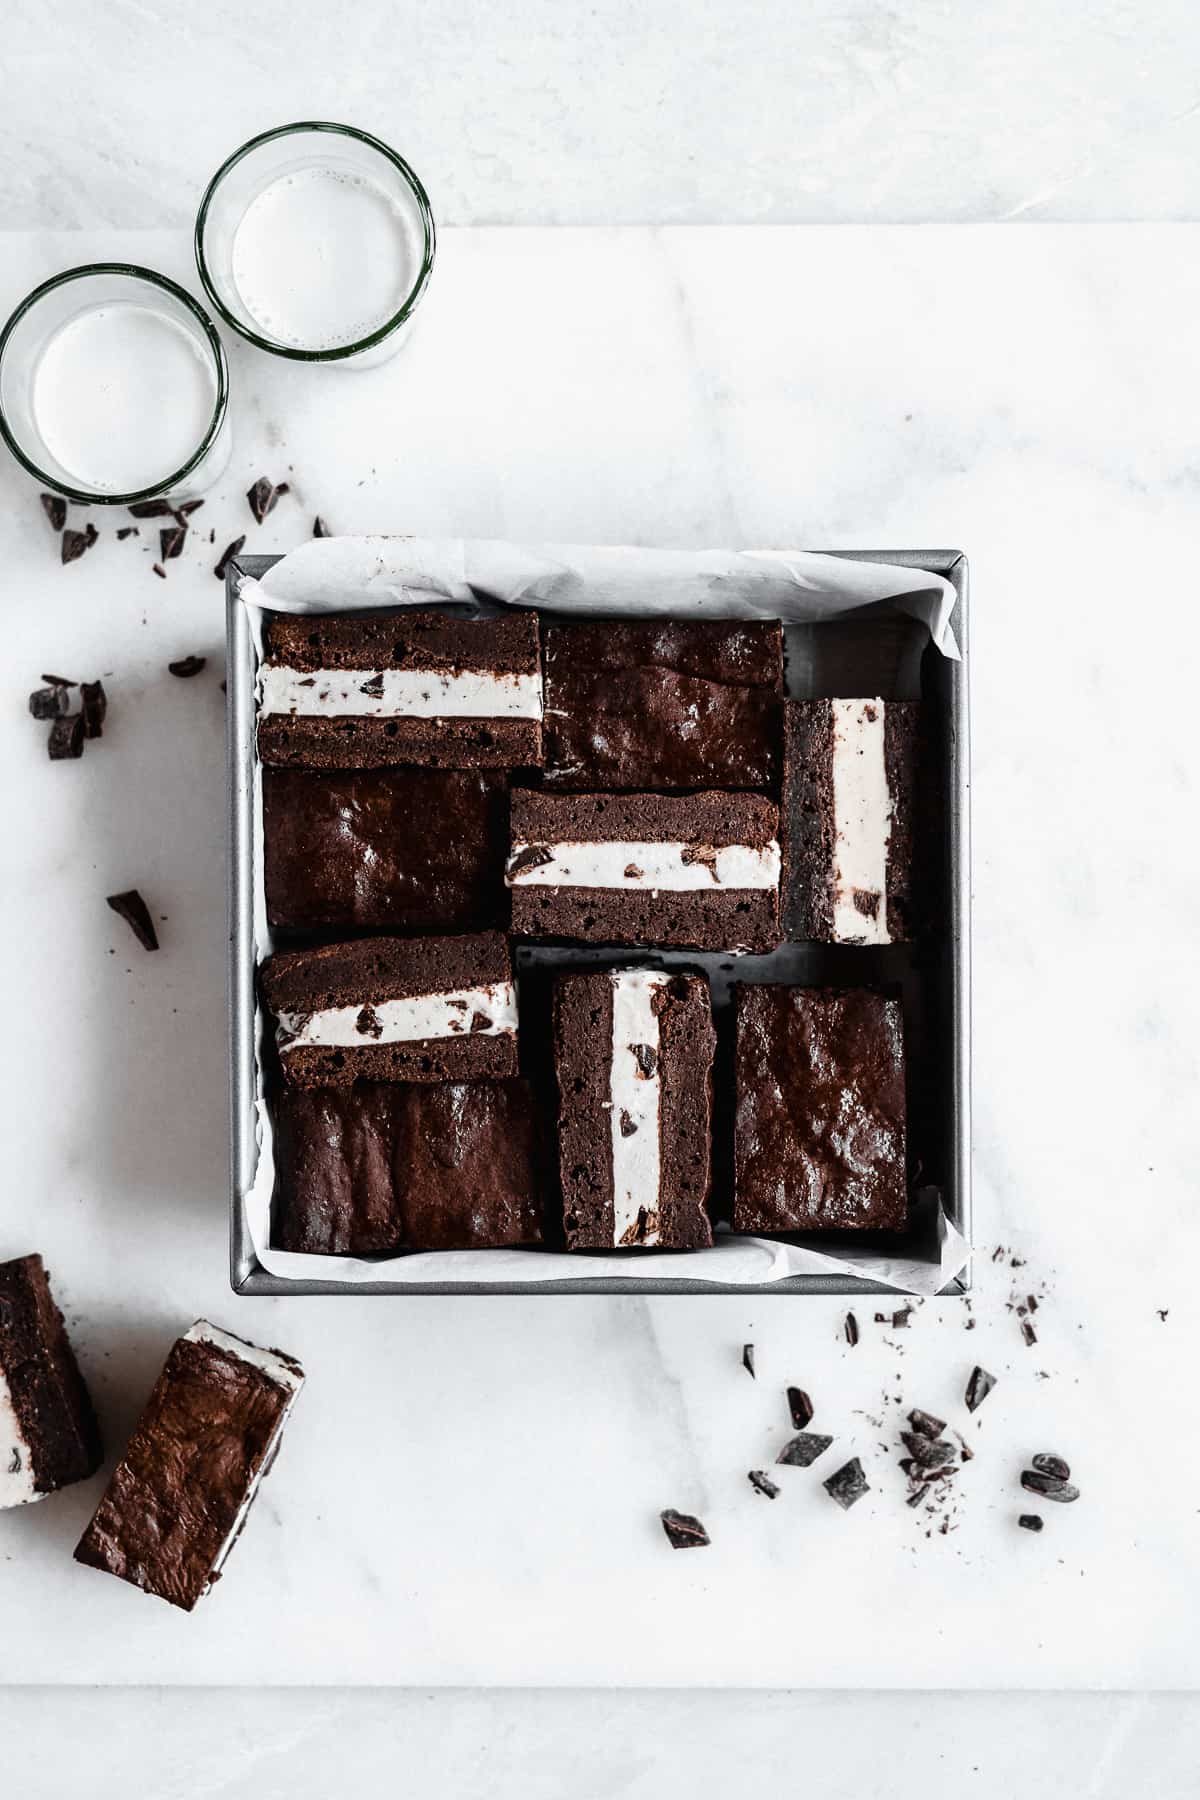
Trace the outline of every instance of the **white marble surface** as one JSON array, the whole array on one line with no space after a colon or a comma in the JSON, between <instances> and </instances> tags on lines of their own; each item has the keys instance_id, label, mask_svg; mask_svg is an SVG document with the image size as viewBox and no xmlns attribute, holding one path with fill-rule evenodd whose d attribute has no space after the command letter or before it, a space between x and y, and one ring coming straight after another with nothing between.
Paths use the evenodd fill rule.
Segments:
<instances>
[{"instance_id":1,"label":"white marble surface","mask_svg":"<svg viewBox=\"0 0 1200 1800\"><path fill-rule=\"evenodd\" d=\"M64 1298L112 1443L120 1443L173 1336L198 1313L301 1355L311 1375L286 1446L220 1588L190 1620L69 1560L99 1482L0 1520L1 1679L10 1682L1189 1687L1197 1678L1196 1444L1188 1386L1195 1322L1195 959L1186 958L1198 869L1190 727L1196 673L1194 421L1200 401L1200 240L1191 228L1051 229L448 233L420 329L405 357L371 376L297 370L233 349L237 442L227 485L196 519L223 539L249 525L241 491L262 471L296 485L251 543L266 550L300 540L317 508L338 528L672 544L961 544L972 555L975 593L976 1162L982 1250L972 1332L959 1304L929 1303L897 1334L859 1305L863 1342L848 1348L835 1299L233 1300L225 1279L221 593L198 543L161 583L132 539L61 570L34 494L10 464L0 468L0 563L8 629L0 742L4 771L6 1192L0 1255L42 1247ZM943 1537L903 1506L893 1395L961 1420L961 1385L976 1358L1002 1378L974 1425L952 1533ZM745 1483L785 1439L784 1383L805 1385L842 1450L861 1453L875 1492L846 1516L800 1471L771 1505ZM40 669L110 674L111 724L81 764L50 766L23 699ZM41 235L2 240L0 305L48 270L101 249L185 271L183 234ZM1039 1448L1069 1456L1085 1494L1037 1539L1016 1530L1017 1470ZM102 900L136 883L165 918L159 956L142 954ZM708 1552L672 1555L656 1523L663 1504L699 1511L715 1538ZM1005 1302L1030 1290L1042 1295L1033 1350ZM172 681L166 660L193 650L213 659L195 682ZM757 1384L739 1366L743 1340L758 1344ZM1018 1271L989 1259L997 1243L1028 1260Z\"/></svg>"},{"instance_id":2,"label":"white marble surface","mask_svg":"<svg viewBox=\"0 0 1200 1800\"><path fill-rule=\"evenodd\" d=\"M6 0L0 129L0 227L190 225L200 189L228 151L265 126L297 118L350 119L396 143L427 180L438 220L450 224L558 224L1196 218L1200 209L1200 15L1191 0L999 0L985 10L947 0L692 0L607 0L603 6L532 0L497 7L488 0L357 0L349 31L345 10L313 0L209 0L201 9L187 0L59 0L50 23L39 0Z\"/></svg>"}]
</instances>

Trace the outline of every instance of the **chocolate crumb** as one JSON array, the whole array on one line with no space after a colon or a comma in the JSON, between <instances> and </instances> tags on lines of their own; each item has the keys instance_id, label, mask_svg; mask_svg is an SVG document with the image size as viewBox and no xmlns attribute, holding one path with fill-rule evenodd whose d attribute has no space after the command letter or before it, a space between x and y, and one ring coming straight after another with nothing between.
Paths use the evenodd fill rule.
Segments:
<instances>
[{"instance_id":1,"label":"chocolate crumb","mask_svg":"<svg viewBox=\"0 0 1200 1800\"><path fill-rule=\"evenodd\" d=\"M99 739L103 733L103 724L107 711L107 696L102 682L98 680L94 682L84 682L80 684L81 711L84 725L85 736L89 739Z\"/></svg>"},{"instance_id":2,"label":"chocolate crumb","mask_svg":"<svg viewBox=\"0 0 1200 1800\"><path fill-rule=\"evenodd\" d=\"M146 519L174 516L175 510L170 501L164 498L158 498L138 502L127 507L132 517Z\"/></svg>"},{"instance_id":3,"label":"chocolate crumb","mask_svg":"<svg viewBox=\"0 0 1200 1800\"><path fill-rule=\"evenodd\" d=\"M50 760L78 759L82 756L84 747L84 723L82 714L76 713L54 719L48 740L47 747Z\"/></svg>"},{"instance_id":4,"label":"chocolate crumb","mask_svg":"<svg viewBox=\"0 0 1200 1800\"><path fill-rule=\"evenodd\" d=\"M1061 1457L1053 1453L1039 1453L1030 1458L1034 1470L1062 1481L1069 1481L1071 1473L1070 1465Z\"/></svg>"},{"instance_id":5,"label":"chocolate crumb","mask_svg":"<svg viewBox=\"0 0 1200 1800\"><path fill-rule=\"evenodd\" d=\"M256 523L260 525L274 508L279 498L290 491L289 484L285 482L275 485L265 476L259 478L247 492L246 497Z\"/></svg>"},{"instance_id":6,"label":"chocolate crumb","mask_svg":"<svg viewBox=\"0 0 1200 1800\"><path fill-rule=\"evenodd\" d=\"M965 1404L970 1412L974 1413L988 1396L996 1384L996 1378L976 1364L969 1377L965 1393Z\"/></svg>"},{"instance_id":7,"label":"chocolate crumb","mask_svg":"<svg viewBox=\"0 0 1200 1800\"><path fill-rule=\"evenodd\" d=\"M156 951L159 947L156 933L147 906L137 889L106 897L106 904L129 924L138 940L147 951Z\"/></svg>"},{"instance_id":8,"label":"chocolate crumb","mask_svg":"<svg viewBox=\"0 0 1200 1800\"><path fill-rule=\"evenodd\" d=\"M639 866L631 862L625 866L624 875L625 879L638 879L642 877L643 871Z\"/></svg>"},{"instance_id":9,"label":"chocolate crumb","mask_svg":"<svg viewBox=\"0 0 1200 1800\"><path fill-rule=\"evenodd\" d=\"M681 1513L667 1508L660 1515L661 1522L672 1548L707 1547L711 1541L702 1523L694 1516Z\"/></svg>"},{"instance_id":10,"label":"chocolate crumb","mask_svg":"<svg viewBox=\"0 0 1200 1800\"><path fill-rule=\"evenodd\" d=\"M636 1134L638 1128L627 1109L621 1109L619 1117L619 1126L622 1137L627 1138Z\"/></svg>"},{"instance_id":11,"label":"chocolate crumb","mask_svg":"<svg viewBox=\"0 0 1200 1800\"><path fill-rule=\"evenodd\" d=\"M759 1494L772 1500L778 1497L780 1490L778 1486L763 1470L750 1470L748 1474L748 1479L753 1489Z\"/></svg>"},{"instance_id":12,"label":"chocolate crumb","mask_svg":"<svg viewBox=\"0 0 1200 1800\"><path fill-rule=\"evenodd\" d=\"M326 523L320 515L314 516L312 534L313 538L326 538L332 535Z\"/></svg>"},{"instance_id":13,"label":"chocolate crumb","mask_svg":"<svg viewBox=\"0 0 1200 1800\"><path fill-rule=\"evenodd\" d=\"M1042 1531L1044 1523L1040 1516L1031 1514L1023 1514L1018 1517L1018 1525L1023 1529L1037 1533Z\"/></svg>"},{"instance_id":14,"label":"chocolate crumb","mask_svg":"<svg viewBox=\"0 0 1200 1800\"><path fill-rule=\"evenodd\" d=\"M914 1408L908 1413L909 1422L913 1430L930 1439L938 1439L945 1429L945 1421L919 1408Z\"/></svg>"},{"instance_id":15,"label":"chocolate crumb","mask_svg":"<svg viewBox=\"0 0 1200 1800\"><path fill-rule=\"evenodd\" d=\"M140 529L136 526L125 526L117 529L116 534L118 541L122 541L133 535L140 535Z\"/></svg>"},{"instance_id":16,"label":"chocolate crumb","mask_svg":"<svg viewBox=\"0 0 1200 1800\"><path fill-rule=\"evenodd\" d=\"M196 676L205 668L207 659L203 656L189 655L181 659L168 663L168 671L172 676L182 679L188 679Z\"/></svg>"},{"instance_id":17,"label":"chocolate crumb","mask_svg":"<svg viewBox=\"0 0 1200 1800\"><path fill-rule=\"evenodd\" d=\"M382 1036L383 1025L375 1009L369 1003L362 1007L356 1019L356 1031L363 1035L378 1039Z\"/></svg>"},{"instance_id":18,"label":"chocolate crumb","mask_svg":"<svg viewBox=\"0 0 1200 1800\"><path fill-rule=\"evenodd\" d=\"M755 1355L755 1347L753 1343L744 1343L742 1351L742 1364L745 1370L752 1378L756 1378ZM622 1129L624 1133L624 1124L622 1120Z\"/></svg>"},{"instance_id":19,"label":"chocolate crumb","mask_svg":"<svg viewBox=\"0 0 1200 1800\"><path fill-rule=\"evenodd\" d=\"M223 551L213 570L214 576L220 580L225 580L227 564L240 553L247 541L244 533L230 542Z\"/></svg>"},{"instance_id":20,"label":"chocolate crumb","mask_svg":"<svg viewBox=\"0 0 1200 1800\"><path fill-rule=\"evenodd\" d=\"M844 1334L847 1342L852 1348L858 1345L860 1336L858 1324L854 1312L848 1312L845 1317L844 1328Z\"/></svg>"},{"instance_id":21,"label":"chocolate crumb","mask_svg":"<svg viewBox=\"0 0 1200 1800\"><path fill-rule=\"evenodd\" d=\"M1022 1488L1046 1500L1063 1503L1069 1503L1079 1499L1079 1489L1066 1480L1034 1469L1023 1470L1020 1477Z\"/></svg>"},{"instance_id":22,"label":"chocolate crumb","mask_svg":"<svg viewBox=\"0 0 1200 1800\"><path fill-rule=\"evenodd\" d=\"M826 1491L844 1510L848 1510L870 1490L858 1458L853 1458L822 1483Z\"/></svg>"},{"instance_id":23,"label":"chocolate crumb","mask_svg":"<svg viewBox=\"0 0 1200 1800\"><path fill-rule=\"evenodd\" d=\"M810 1397L805 1391L795 1387L787 1387L786 1393L793 1429L802 1433L814 1417L814 1409Z\"/></svg>"},{"instance_id":24,"label":"chocolate crumb","mask_svg":"<svg viewBox=\"0 0 1200 1800\"><path fill-rule=\"evenodd\" d=\"M70 705L70 696L65 686L53 685L33 691L28 698L29 711L34 718L40 721L49 721L66 714Z\"/></svg>"},{"instance_id":25,"label":"chocolate crumb","mask_svg":"<svg viewBox=\"0 0 1200 1800\"><path fill-rule=\"evenodd\" d=\"M16 1474L21 1472L22 1466L22 1461L19 1448L14 1446L11 1453L11 1459L8 1465L6 1472L10 1474Z\"/></svg>"},{"instance_id":26,"label":"chocolate crumb","mask_svg":"<svg viewBox=\"0 0 1200 1800\"><path fill-rule=\"evenodd\" d=\"M160 529L159 535L160 543L160 557L163 562L177 558L181 555L187 535L187 525L183 524Z\"/></svg>"},{"instance_id":27,"label":"chocolate crumb","mask_svg":"<svg viewBox=\"0 0 1200 1800\"><path fill-rule=\"evenodd\" d=\"M801 1431L783 1447L776 1459L778 1465L807 1468L828 1450L834 1441L831 1436Z\"/></svg>"},{"instance_id":28,"label":"chocolate crumb","mask_svg":"<svg viewBox=\"0 0 1200 1800\"><path fill-rule=\"evenodd\" d=\"M152 571L159 577L165 580L167 575L165 569L160 563L156 562L152 564Z\"/></svg>"},{"instance_id":29,"label":"chocolate crumb","mask_svg":"<svg viewBox=\"0 0 1200 1800\"><path fill-rule=\"evenodd\" d=\"M65 525L67 514L67 505L65 499L59 496L43 492L40 496L41 504L52 528L56 533L62 531Z\"/></svg>"},{"instance_id":30,"label":"chocolate crumb","mask_svg":"<svg viewBox=\"0 0 1200 1800\"><path fill-rule=\"evenodd\" d=\"M97 541L98 533L95 526L89 523L83 532L75 530L64 530L61 539L61 561L64 565L72 562L80 557Z\"/></svg>"}]
</instances>

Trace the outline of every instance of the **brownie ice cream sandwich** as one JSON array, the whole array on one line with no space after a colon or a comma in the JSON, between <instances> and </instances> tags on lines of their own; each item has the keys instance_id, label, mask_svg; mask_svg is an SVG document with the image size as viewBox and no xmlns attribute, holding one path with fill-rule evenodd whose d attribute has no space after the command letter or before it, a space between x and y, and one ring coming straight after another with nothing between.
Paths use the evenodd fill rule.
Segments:
<instances>
[{"instance_id":1,"label":"brownie ice cream sandwich","mask_svg":"<svg viewBox=\"0 0 1200 1800\"><path fill-rule=\"evenodd\" d=\"M263 1478L274 1458L285 1423L304 1379L300 1364L281 1352L256 1347L199 1320L174 1346L94 1516L75 1551L76 1560L116 1576L189 1612L220 1576Z\"/></svg>"},{"instance_id":2,"label":"brownie ice cream sandwich","mask_svg":"<svg viewBox=\"0 0 1200 1800\"><path fill-rule=\"evenodd\" d=\"M734 793L706 793L676 797L647 794L556 795L515 789L511 796L511 845L506 872L512 905L512 930L520 935L617 944L683 946L716 951L765 951L778 944L778 891L780 856L776 807L763 797Z\"/></svg>"},{"instance_id":3,"label":"brownie ice cream sandwich","mask_svg":"<svg viewBox=\"0 0 1200 1800\"><path fill-rule=\"evenodd\" d=\"M712 1233L706 1205L710 1182L711 1142L711 1071L716 1042L707 981L702 976L637 969L565 974L555 984L554 1047L559 1099L559 1158L567 1249L616 1248L694 1249L711 1245Z\"/></svg>"},{"instance_id":4,"label":"brownie ice cream sandwich","mask_svg":"<svg viewBox=\"0 0 1200 1800\"><path fill-rule=\"evenodd\" d=\"M503 871L507 832L507 792L503 775L490 771L405 769L324 773L268 769L263 771L265 888L269 923L295 929L369 928L407 932L468 931L507 923Z\"/></svg>"},{"instance_id":5,"label":"brownie ice cream sandwich","mask_svg":"<svg viewBox=\"0 0 1200 1800\"><path fill-rule=\"evenodd\" d=\"M761 622L600 619L544 624L546 783L557 788L583 790L773 789L779 770L780 704L783 677L782 632L778 621Z\"/></svg>"},{"instance_id":6,"label":"brownie ice cream sandwich","mask_svg":"<svg viewBox=\"0 0 1200 1800\"><path fill-rule=\"evenodd\" d=\"M898 1229L906 1222L906 1101L904 1035L900 1000L866 990L739 985L735 989L735 1231L748 1234L825 1230Z\"/></svg>"},{"instance_id":7,"label":"brownie ice cream sandwich","mask_svg":"<svg viewBox=\"0 0 1200 1800\"><path fill-rule=\"evenodd\" d=\"M514 1080L427 1085L364 1083L349 1089L285 1087L272 1104L276 1177L273 1204L273 1243L284 1250L334 1255L359 1255L404 1250L459 1250L538 1244L543 1236L532 1097L526 1082Z\"/></svg>"},{"instance_id":8,"label":"brownie ice cream sandwich","mask_svg":"<svg viewBox=\"0 0 1200 1800\"><path fill-rule=\"evenodd\" d=\"M284 1077L302 1086L347 1085L359 1079L423 1082L512 1077L517 1074L517 1005L507 938L496 932L458 937L397 938L377 937L278 954L266 960L259 974L264 1000L277 1021L277 1041Z\"/></svg>"},{"instance_id":9,"label":"brownie ice cream sandwich","mask_svg":"<svg viewBox=\"0 0 1200 1800\"><path fill-rule=\"evenodd\" d=\"M513 611L500 617L466 618L443 612L403 608L380 612L268 616L258 680L258 747L261 760L271 765L326 769L374 768L405 763L444 768L537 766L541 764L543 700L537 614Z\"/></svg>"},{"instance_id":10,"label":"brownie ice cream sandwich","mask_svg":"<svg viewBox=\"0 0 1200 1800\"><path fill-rule=\"evenodd\" d=\"M785 768L782 813L784 859L782 888L784 930L789 939L880 945L909 939L915 934L914 883L914 796L921 703L860 699L787 701L785 708Z\"/></svg>"},{"instance_id":11,"label":"brownie ice cream sandwich","mask_svg":"<svg viewBox=\"0 0 1200 1800\"><path fill-rule=\"evenodd\" d=\"M97 1421L40 1256L33 1254L0 1264L0 1509L36 1501L54 1491L87 1478L99 1467L102 1453Z\"/></svg>"}]
</instances>

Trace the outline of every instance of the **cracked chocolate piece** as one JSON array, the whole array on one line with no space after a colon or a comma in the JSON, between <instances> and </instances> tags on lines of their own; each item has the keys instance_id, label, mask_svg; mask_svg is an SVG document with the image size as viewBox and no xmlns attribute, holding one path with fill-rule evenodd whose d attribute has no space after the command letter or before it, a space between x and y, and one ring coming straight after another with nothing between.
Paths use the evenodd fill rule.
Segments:
<instances>
[{"instance_id":1,"label":"cracked chocolate piece","mask_svg":"<svg viewBox=\"0 0 1200 1800\"><path fill-rule=\"evenodd\" d=\"M116 536L118 541L123 541L131 536L140 535L139 527L135 526L127 526L116 529Z\"/></svg>"},{"instance_id":2,"label":"cracked chocolate piece","mask_svg":"<svg viewBox=\"0 0 1200 1800\"><path fill-rule=\"evenodd\" d=\"M188 679L196 676L205 668L207 659L203 656L189 655L168 664L168 671L172 676L182 679Z\"/></svg>"},{"instance_id":3,"label":"cracked chocolate piece","mask_svg":"<svg viewBox=\"0 0 1200 1800\"><path fill-rule=\"evenodd\" d=\"M174 516L175 509L170 501L163 496L133 503L127 508L132 516L139 519L148 519Z\"/></svg>"},{"instance_id":4,"label":"cracked chocolate piece","mask_svg":"<svg viewBox=\"0 0 1200 1800\"><path fill-rule=\"evenodd\" d=\"M752 1378L756 1378L755 1357L755 1347L753 1343L744 1343L742 1353L742 1364L745 1370Z\"/></svg>"},{"instance_id":5,"label":"cracked chocolate piece","mask_svg":"<svg viewBox=\"0 0 1200 1800\"><path fill-rule=\"evenodd\" d=\"M783 1447L776 1459L778 1465L807 1468L830 1448L834 1440L829 1435L801 1431Z\"/></svg>"},{"instance_id":6,"label":"cracked chocolate piece","mask_svg":"<svg viewBox=\"0 0 1200 1800\"><path fill-rule=\"evenodd\" d=\"M780 1490L779 1486L762 1470L750 1470L748 1474L748 1480L755 1491L763 1496L773 1500L778 1497Z\"/></svg>"},{"instance_id":7,"label":"cracked chocolate piece","mask_svg":"<svg viewBox=\"0 0 1200 1800\"><path fill-rule=\"evenodd\" d=\"M944 1438L932 1438L919 1432L901 1432L901 1440L909 1451L912 1461L921 1470L931 1472L944 1470L957 1461L957 1453L952 1442Z\"/></svg>"},{"instance_id":8,"label":"cracked chocolate piece","mask_svg":"<svg viewBox=\"0 0 1200 1800\"><path fill-rule=\"evenodd\" d=\"M1034 1346L1038 1340L1035 1328L1028 1319L1022 1319L1021 1324L1021 1330L1025 1344L1030 1347Z\"/></svg>"},{"instance_id":9,"label":"cracked chocolate piece","mask_svg":"<svg viewBox=\"0 0 1200 1800\"><path fill-rule=\"evenodd\" d=\"M155 928L147 907L140 893L135 889L106 897L106 904L128 923L138 940L147 951L156 951L159 947Z\"/></svg>"},{"instance_id":10,"label":"cracked chocolate piece","mask_svg":"<svg viewBox=\"0 0 1200 1800\"><path fill-rule=\"evenodd\" d=\"M946 1422L919 1408L913 1408L907 1416L913 1431L931 1439L938 1439L944 1431Z\"/></svg>"},{"instance_id":11,"label":"cracked chocolate piece","mask_svg":"<svg viewBox=\"0 0 1200 1800\"><path fill-rule=\"evenodd\" d=\"M70 696L66 686L55 685L36 690L29 695L28 705L31 716L40 721L50 721L66 715L70 707Z\"/></svg>"},{"instance_id":12,"label":"cracked chocolate piece","mask_svg":"<svg viewBox=\"0 0 1200 1800\"><path fill-rule=\"evenodd\" d=\"M1023 1514L1018 1517L1018 1525L1023 1529L1039 1534L1044 1528L1044 1522L1039 1515Z\"/></svg>"},{"instance_id":13,"label":"cracked chocolate piece","mask_svg":"<svg viewBox=\"0 0 1200 1800\"><path fill-rule=\"evenodd\" d=\"M98 532L95 526L89 522L83 532L67 528L61 535L61 562L65 565L78 559L97 541Z\"/></svg>"},{"instance_id":14,"label":"cracked chocolate piece","mask_svg":"<svg viewBox=\"0 0 1200 1800\"><path fill-rule=\"evenodd\" d=\"M89 739L100 739L103 734L103 725L107 712L107 695L100 679L93 682L84 682L80 684L81 715L83 720L85 736Z\"/></svg>"},{"instance_id":15,"label":"cracked chocolate piece","mask_svg":"<svg viewBox=\"0 0 1200 1800\"><path fill-rule=\"evenodd\" d=\"M256 524L261 525L277 503L278 499L290 491L290 486L286 481L275 485L265 476L257 479L247 493L246 497Z\"/></svg>"},{"instance_id":16,"label":"cracked chocolate piece","mask_svg":"<svg viewBox=\"0 0 1200 1800\"><path fill-rule=\"evenodd\" d=\"M788 1404L793 1428L798 1432L803 1432L814 1417L814 1409L810 1397L805 1391L795 1387L790 1387L786 1390Z\"/></svg>"},{"instance_id":17,"label":"cracked chocolate piece","mask_svg":"<svg viewBox=\"0 0 1200 1800\"><path fill-rule=\"evenodd\" d=\"M1070 1480L1071 1470L1067 1461L1054 1453L1038 1453L1031 1458L1032 1468L1038 1472L1064 1482Z\"/></svg>"},{"instance_id":18,"label":"cracked chocolate piece","mask_svg":"<svg viewBox=\"0 0 1200 1800\"><path fill-rule=\"evenodd\" d=\"M859 1458L853 1458L823 1482L826 1491L844 1510L848 1510L870 1491Z\"/></svg>"},{"instance_id":19,"label":"cracked chocolate piece","mask_svg":"<svg viewBox=\"0 0 1200 1800\"><path fill-rule=\"evenodd\" d=\"M82 714L76 713L56 718L53 722L47 744L48 755L51 760L79 759L83 755L85 730Z\"/></svg>"},{"instance_id":20,"label":"cracked chocolate piece","mask_svg":"<svg viewBox=\"0 0 1200 1800\"><path fill-rule=\"evenodd\" d=\"M203 498L195 498L178 504L174 509L176 518L180 520L187 519L198 510L204 506L205 502Z\"/></svg>"},{"instance_id":21,"label":"cracked chocolate piece","mask_svg":"<svg viewBox=\"0 0 1200 1800\"><path fill-rule=\"evenodd\" d=\"M49 1493L89 1477L100 1465L102 1451L96 1418L40 1255L35 1254L0 1263L0 1510L37 1501Z\"/></svg>"},{"instance_id":22,"label":"cracked chocolate piece","mask_svg":"<svg viewBox=\"0 0 1200 1800\"><path fill-rule=\"evenodd\" d=\"M1068 1481L1034 1469L1022 1470L1020 1479L1023 1488L1045 1500L1063 1503L1071 1503L1079 1498L1080 1490Z\"/></svg>"},{"instance_id":23,"label":"cracked chocolate piece","mask_svg":"<svg viewBox=\"0 0 1200 1800\"><path fill-rule=\"evenodd\" d=\"M187 525L177 525L161 529L159 534L160 546L160 558L164 563L177 558L181 555L187 535Z\"/></svg>"},{"instance_id":24,"label":"cracked chocolate piece","mask_svg":"<svg viewBox=\"0 0 1200 1800\"><path fill-rule=\"evenodd\" d=\"M214 576L219 580L225 580L228 563L237 557L244 547L246 540L244 533L227 544L213 570Z\"/></svg>"},{"instance_id":25,"label":"cracked chocolate piece","mask_svg":"<svg viewBox=\"0 0 1200 1800\"><path fill-rule=\"evenodd\" d=\"M62 497L44 492L40 495L41 504L53 531L57 533L64 529L67 515L67 503Z\"/></svg>"},{"instance_id":26,"label":"cracked chocolate piece","mask_svg":"<svg viewBox=\"0 0 1200 1800\"><path fill-rule=\"evenodd\" d=\"M970 1412L974 1413L988 1396L996 1384L996 1378L977 1365L972 1371L967 1384L964 1397L967 1408Z\"/></svg>"},{"instance_id":27,"label":"cracked chocolate piece","mask_svg":"<svg viewBox=\"0 0 1200 1800\"><path fill-rule=\"evenodd\" d=\"M707 1547L711 1541L702 1523L695 1517L666 1508L660 1515L662 1526L672 1548Z\"/></svg>"}]
</instances>

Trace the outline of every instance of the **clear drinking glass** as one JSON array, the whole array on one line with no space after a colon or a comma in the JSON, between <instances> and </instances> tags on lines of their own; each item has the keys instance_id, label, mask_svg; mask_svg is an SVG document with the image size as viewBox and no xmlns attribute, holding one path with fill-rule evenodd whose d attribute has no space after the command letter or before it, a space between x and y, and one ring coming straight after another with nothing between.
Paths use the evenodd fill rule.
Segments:
<instances>
[{"instance_id":1,"label":"clear drinking glass","mask_svg":"<svg viewBox=\"0 0 1200 1800\"><path fill-rule=\"evenodd\" d=\"M435 227L426 190L403 158L377 139L350 126L304 121L260 134L236 151L218 170L202 199L194 233L199 276L213 305L230 326L261 349L300 361L369 367L390 357L400 346L427 285L435 256Z\"/></svg>"},{"instance_id":2,"label":"clear drinking glass","mask_svg":"<svg viewBox=\"0 0 1200 1800\"><path fill-rule=\"evenodd\" d=\"M39 484L79 503L124 504L165 495L181 499L201 492L221 475L229 456L228 373L223 348L207 312L170 278L136 265L102 263L73 268L41 284L16 307L0 335L0 436Z\"/></svg>"}]
</instances>

